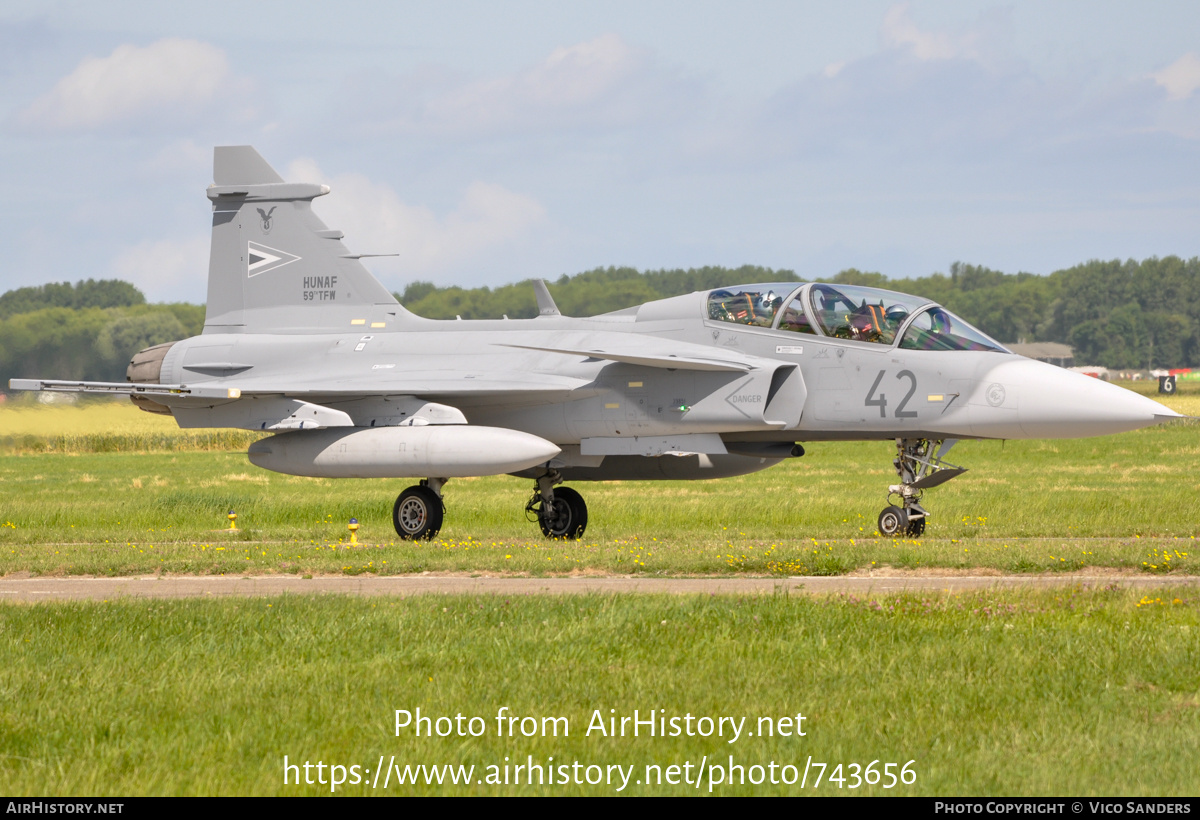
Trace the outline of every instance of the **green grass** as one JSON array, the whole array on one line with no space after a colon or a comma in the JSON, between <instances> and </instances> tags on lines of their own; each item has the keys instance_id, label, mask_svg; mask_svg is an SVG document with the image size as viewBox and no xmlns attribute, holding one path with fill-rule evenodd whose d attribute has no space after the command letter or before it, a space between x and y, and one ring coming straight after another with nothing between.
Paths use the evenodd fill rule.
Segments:
<instances>
[{"instance_id":1,"label":"green grass","mask_svg":"<svg viewBox=\"0 0 1200 820\"><path fill-rule=\"evenodd\" d=\"M884 539L875 534L876 515L886 502L894 448L887 442L811 443L805 457L754 475L717 481L575 484L589 502L589 528L578 542L548 542L522 512L533 482L505 477L453 480L446 486L446 524L434 542L399 542L391 525L391 504L409 480L339 480L299 478L258 470L241 453L222 450L257 435L238 431L173 431L172 421L109 402L91 402L71 408L2 408L0 415L10 445L0 458L0 574L25 571L43 574L214 573L403 573L427 571L541 574L594 573L806 575L886 568L1041 572L1106 567L1155 573L1197 572L1196 536L1200 534L1200 479L1196 477L1200 423L1182 421L1112 437L1062 441L962 442L950 455L970 471L924 497L933 516L923 539ZM1200 384L1168 400L1183 409L1200 398ZM348 520L361 521L357 544L349 545ZM225 532L230 508L237 512L239 532ZM73 419L71 435L48 433Z\"/></svg>"},{"instance_id":2,"label":"green grass","mask_svg":"<svg viewBox=\"0 0 1200 820\"><path fill-rule=\"evenodd\" d=\"M0 452L12 454L61 453L67 454L133 452L217 451L243 450L265 434L240 430L184 430L179 428L172 417L143 412L124 399L97 398L85 397L74 403L42 405L25 395L0 405Z\"/></svg>"},{"instance_id":3,"label":"green grass","mask_svg":"<svg viewBox=\"0 0 1200 820\"><path fill-rule=\"evenodd\" d=\"M891 450L886 443L815 443L806 457L748 477L708 482L606 483L576 485L588 500L590 524L584 539L576 542L546 541L522 513L532 482L506 477L455 480L446 487L446 525L434 542L401 542L391 527L391 505L408 481L308 480L261 471L233 452L0 455L0 572L115 574L159 571L197 573L264 572L394 573L440 571L552 574L586 572L673 574L836 574L864 568L982 567L1015 572L1074 570L1095 565L1151 572L1196 572L1195 538L1200 532L1200 481L1195 476L1200 430L1194 423L1177 423L1104 439L1040 442L964 442L953 453L971 472L925 496L933 517L922 540L877 538L874 518L883 505ZM238 512L238 533L224 533L230 508ZM346 523L353 517L362 522L352 547Z\"/></svg>"},{"instance_id":4,"label":"green grass","mask_svg":"<svg viewBox=\"0 0 1200 820\"><path fill-rule=\"evenodd\" d=\"M842 789L842 793L948 795L1193 795L1199 790L1200 694L1196 681L1200 603L1194 589L1170 589L1170 574L1197 572L1199 426L1181 422L1106 439L1048 442L965 442L951 456L972 471L925 497L935 516L921 541L874 538L874 521L891 474L892 447L882 443L813 444L807 457L770 471L727 481L577 485L588 499L591 523L582 542L547 542L521 514L531 482L503 477L452 481L442 538L431 543L399 543L390 527L391 503L407 481L335 481L281 476L252 468L222 432L191 434L170 428L172 421L93 402L56 417L0 415L0 571L51 574L408 572L722 574L833 574L868 568L1027 572L1113 567L1166 575L1160 590L1080 589L860 598L612 596L552 597L431 596L400 600L297 596L261 599L132 601L0 605L0 782L11 795L255 795L328 793L329 786L283 785L283 759L375 769L380 756L404 764L512 765L524 761L635 766L707 762L827 764L912 763L913 786ZM748 719L806 715L803 738L609 738L583 735L592 714L630 716L633 710ZM488 733L480 738L396 736L394 711L419 708L427 715L482 716ZM610 786L422 786L384 791L346 784L347 794L611 794ZM568 717L570 737L498 738L493 717L502 705L517 716ZM770 785L717 787L718 794L795 794L797 789ZM623 794L696 794L694 785L631 786ZM348 545L348 518L361 520L358 545ZM223 532L230 507L238 511L239 532ZM810 794L839 793L829 781Z\"/></svg>"},{"instance_id":5,"label":"green grass","mask_svg":"<svg viewBox=\"0 0 1200 820\"><path fill-rule=\"evenodd\" d=\"M1200 664L1200 603L1194 590L1145 595L1116 590L851 598L666 596L502 597L432 596L404 600L293 596L265 599L65 603L0 606L0 779L9 795L276 794L328 793L329 786L283 786L283 758L375 768L380 754L403 764L500 764L521 761L630 765L700 763L769 764L913 762L915 785L852 790L866 794L1194 795L1200 787L1200 696L1194 671ZM631 716L633 710L670 715L746 717L748 730L760 719L805 715L805 737L608 737L584 734L593 714ZM433 738L394 733L396 708L424 714L485 718L484 736ZM497 737L495 715L504 705L512 716L567 717L567 737ZM390 793L611 794L609 786L395 787ZM798 788L766 785L715 789L720 794L798 793ZM631 785L625 794L696 793L694 787ZM361 783L340 790L351 795L373 793ZM814 793L839 793L828 782Z\"/></svg>"}]
</instances>

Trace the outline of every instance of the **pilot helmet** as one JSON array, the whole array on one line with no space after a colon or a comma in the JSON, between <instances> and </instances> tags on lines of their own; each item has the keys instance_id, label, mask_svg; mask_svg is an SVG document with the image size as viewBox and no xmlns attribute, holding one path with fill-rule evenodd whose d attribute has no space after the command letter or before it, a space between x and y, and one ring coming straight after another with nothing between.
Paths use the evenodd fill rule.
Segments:
<instances>
[{"instance_id":1,"label":"pilot helmet","mask_svg":"<svg viewBox=\"0 0 1200 820\"><path fill-rule=\"evenodd\" d=\"M938 333L945 333L950 331L951 325L950 315L943 308L937 307L930 310L930 318L933 332Z\"/></svg>"}]
</instances>

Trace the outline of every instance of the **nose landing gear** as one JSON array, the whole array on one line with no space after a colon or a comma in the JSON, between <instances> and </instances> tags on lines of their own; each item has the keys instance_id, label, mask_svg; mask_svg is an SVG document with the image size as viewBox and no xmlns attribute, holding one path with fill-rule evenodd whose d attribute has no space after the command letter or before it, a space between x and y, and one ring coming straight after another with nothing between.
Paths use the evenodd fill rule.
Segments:
<instances>
[{"instance_id":1,"label":"nose landing gear","mask_svg":"<svg viewBox=\"0 0 1200 820\"><path fill-rule=\"evenodd\" d=\"M889 502L895 500L899 504L890 504L879 515L878 528L881 535L918 537L923 534L929 513L918 502L924 490L941 485L967 471L943 460L947 452L957 443L956 439L935 440L917 439L896 439L897 455L893 462L901 483L889 486Z\"/></svg>"}]
</instances>

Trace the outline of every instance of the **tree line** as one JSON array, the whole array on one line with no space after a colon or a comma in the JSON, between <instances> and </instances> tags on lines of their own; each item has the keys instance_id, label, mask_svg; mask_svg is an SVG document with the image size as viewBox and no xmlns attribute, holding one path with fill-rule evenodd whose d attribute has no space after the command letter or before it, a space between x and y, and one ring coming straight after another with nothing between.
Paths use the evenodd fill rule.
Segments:
<instances>
[{"instance_id":1,"label":"tree line","mask_svg":"<svg viewBox=\"0 0 1200 820\"><path fill-rule=\"evenodd\" d=\"M947 272L913 279L891 279L881 273L848 269L822 281L878 287L923 296L940 303L1003 343L1058 341L1073 346L1077 362L1119 369L1177 367L1200 363L1200 258L1185 260L1172 256L1137 261L1092 261L1046 275L1003 272L956 261ZM713 267L642 272L628 267L599 268L572 276L563 276L551 284L551 292L563 314L583 316L615 311L651 300L724 285L800 281L795 271L747 266L735 269ZM495 288L438 287L428 282L413 282L396 298L414 313L431 318L530 318L538 313L530 280Z\"/></svg>"},{"instance_id":2,"label":"tree line","mask_svg":"<svg viewBox=\"0 0 1200 820\"><path fill-rule=\"evenodd\" d=\"M1170 256L1139 261L1092 261L1047 275L1004 272L956 262L945 272L914 279L891 279L880 273L847 269L824 281L880 287L936 300L1003 343L1051 341L1072 345L1077 362L1116 368L1180 367L1200 363L1200 258L1185 260ZM185 304L147 304L144 295L131 284L115 280L88 280L14 289L0 296L0 378L29 377L123 381L127 362L139 349L199 334L203 324L204 306ZM662 298L729 285L763 282L797 282L802 279L792 270L745 266L640 271L627 267L598 268L552 281L549 289L565 315L586 316L614 311ZM429 318L530 318L538 314L531 280L493 288L438 287L428 282L415 281L395 296L410 311Z\"/></svg>"},{"instance_id":3,"label":"tree line","mask_svg":"<svg viewBox=\"0 0 1200 820\"><path fill-rule=\"evenodd\" d=\"M146 347L199 334L203 325L205 307L188 304L147 304L144 295L133 285L117 280L86 280L75 284L59 283L16 289L0 295L0 389L6 388L9 378L32 377L124 382L127 363L134 353Z\"/></svg>"},{"instance_id":4,"label":"tree line","mask_svg":"<svg viewBox=\"0 0 1200 820\"><path fill-rule=\"evenodd\" d=\"M1170 256L1139 261L1092 261L1043 276L1027 273L1007 274L979 266L954 263L947 274L938 273L912 280L889 280L879 274L843 271L834 280L873 285L924 296L941 303L1001 342L1061 342L1074 347L1076 363L1119 369L1147 369L1182 367L1200 363L1200 258L1185 260Z\"/></svg>"}]
</instances>

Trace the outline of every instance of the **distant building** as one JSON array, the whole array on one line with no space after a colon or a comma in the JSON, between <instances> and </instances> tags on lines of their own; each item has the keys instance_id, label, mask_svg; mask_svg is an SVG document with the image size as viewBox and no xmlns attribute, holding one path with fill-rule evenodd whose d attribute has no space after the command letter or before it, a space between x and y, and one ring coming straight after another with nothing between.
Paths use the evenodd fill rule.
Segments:
<instances>
[{"instance_id":1,"label":"distant building","mask_svg":"<svg viewBox=\"0 0 1200 820\"><path fill-rule=\"evenodd\" d=\"M1066 368L1074 367L1074 352L1072 347L1065 344L1050 342L1034 343L1007 344L1006 347L1013 352L1029 358Z\"/></svg>"}]
</instances>

